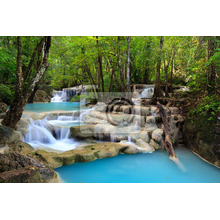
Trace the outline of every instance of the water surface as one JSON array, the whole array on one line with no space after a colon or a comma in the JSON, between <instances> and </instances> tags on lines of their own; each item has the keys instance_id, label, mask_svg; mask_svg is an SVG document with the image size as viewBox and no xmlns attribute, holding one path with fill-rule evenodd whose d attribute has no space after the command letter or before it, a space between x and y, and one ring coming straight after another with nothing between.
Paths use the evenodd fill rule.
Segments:
<instances>
[{"instance_id":1,"label":"water surface","mask_svg":"<svg viewBox=\"0 0 220 220\"><path fill-rule=\"evenodd\" d=\"M72 111L84 109L88 109L87 107L81 106L79 106L83 104L82 103L76 102L71 103L67 102L51 102L49 103L30 103L25 106L24 111L42 112L59 111Z\"/></svg>"},{"instance_id":2,"label":"water surface","mask_svg":"<svg viewBox=\"0 0 220 220\"><path fill-rule=\"evenodd\" d=\"M166 151L160 151L158 150L150 154L137 154L131 155L121 154L112 158L98 159L92 162L82 163L75 163L71 165L66 165L56 169L57 172L64 182L71 183L81 183L79 182L88 183L220 183L220 169L204 161L189 150L185 148L179 148L174 150L187 171L184 172L173 162L169 159Z\"/></svg>"}]
</instances>

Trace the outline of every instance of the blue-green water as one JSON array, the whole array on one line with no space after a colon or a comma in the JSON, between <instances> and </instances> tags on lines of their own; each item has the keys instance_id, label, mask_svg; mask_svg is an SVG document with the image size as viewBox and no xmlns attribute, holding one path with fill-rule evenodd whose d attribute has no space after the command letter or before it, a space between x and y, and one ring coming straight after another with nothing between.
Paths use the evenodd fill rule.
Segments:
<instances>
[{"instance_id":1,"label":"blue-green water","mask_svg":"<svg viewBox=\"0 0 220 220\"><path fill-rule=\"evenodd\" d=\"M57 111L61 110L66 111L71 111L83 109L88 109L85 107L79 105L82 105L82 103L76 102L71 103L65 102L53 102L49 103L30 103L26 105L24 109L25 111L42 112Z\"/></svg>"},{"instance_id":2,"label":"blue-green water","mask_svg":"<svg viewBox=\"0 0 220 220\"><path fill-rule=\"evenodd\" d=\"M220 170L204 161L187 149L185 148L180 148L175 150L176 154L186 170L184 173L174 162L169 159L166 151L156 151L150 154L139 154L131 155L121 154L112 158L107 158L86 163L75 163L71 165L58 168L56 170L64 182L77 183L83 182L86 183L220 183ZM80 103L56 102L50 103L41 103L27 104L25 107L25 111L39 112L62 111L74 111L88 108L80 106ZM44 145L47 147L62 150L69 150L71 148L71 144L77 144L74 140L69 144L70 139L57 140L57 145L52 143L52 146ZM55 126L60 126L65 129L78 124L78 121L61 121L58 120L49 122ZM67 144L67 148L63 149L63 145Z\"/></svg>"},{"instance_id":3,"label":"blue-green water","mask_svg":"<svg viewBox=\"0 0 220 220\"><path fill-rule=\"evenodd\" d=\"M189 150L185 148L180 148L175 150L178 157L184 166L186 170L184 173L174 162L169 159L166 151L156 151L150 154L137 154L131 155L121 154L112 158L98 159L92 162L82 163L75 163L71 165L66 165L56 169L56 171L65 183L81 183L79 182L87 183L219 183L220 181L220 169L219 169L204 161Z\"/></svg>"}]
</instances>

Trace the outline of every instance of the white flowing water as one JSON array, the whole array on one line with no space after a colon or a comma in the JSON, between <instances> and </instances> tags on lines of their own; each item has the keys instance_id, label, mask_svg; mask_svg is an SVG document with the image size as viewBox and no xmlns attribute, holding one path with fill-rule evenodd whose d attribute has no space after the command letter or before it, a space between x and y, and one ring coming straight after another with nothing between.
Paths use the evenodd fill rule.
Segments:
<instances>
[{"instance_id":1,"label":"white flowing water","mask_svg":"<svg viewBox=\"0 0 220 220\"><path fill-rule=\"evenodd\" d=\"M70 127L75 123L79 123L79 121L78 120L74 120L74 112L73 115L69 116L65 116L65 115L60 116L55 120L49 120L47 119L51 117L45 117L44 119L40 120L36 120L30 119L30 125L28 126L27 133L24 138L25 141L35 148L39 147L40 148L49 148L61 151L65 151L73 149L79 144L75 139L70 137Z\"/></svg>"},{"instance_id":2,"label":"white flowing water","mask_svg":"<svg viewBox=\"0 0 220 220\"><path fill-rule=\"evenodd\" d=\"M152 87L148 87L143 90L141 94L141 98L152 98L154 93L154 87L150 86Z\"/></svg>"},{"instance_id":3,"label":"white flowing water","mask_svg":"<svg viewBox=\"0 0 220 220\"><path fill-rule=\"evenodd\" d=\"M62 97L62 91L57 91L55 95L51 100L51 102L62 102L63 101L61 97Z\"/></svg>"}]
</instances>

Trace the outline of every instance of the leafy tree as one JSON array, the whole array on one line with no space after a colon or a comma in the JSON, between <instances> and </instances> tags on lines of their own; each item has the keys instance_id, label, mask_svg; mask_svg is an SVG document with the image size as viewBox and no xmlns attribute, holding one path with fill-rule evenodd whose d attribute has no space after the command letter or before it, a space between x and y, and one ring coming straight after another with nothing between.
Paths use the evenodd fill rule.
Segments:
<instances>
[{"instance_id":1,"label":"leafy tree","mask_svg":"<svg viewBox=\"0 0 220 220\"><path fill-rule=\"evenodd\" d=\"M51 43L51 37L42 37L40 41L35 48L33 52L27 67L26 64L23 72L22 67L22 56L22 42L21 44L22 38L17 36L17 58L16 79L16 85L14 98L9 110L7 112L3 119L2 124L3 125L16 129L17 124L21 117L28 99L34 88L41 78L49 66L48 62L48 58L49 50ZM41 53L41 58L40 62L35 63L35 58L37 53ZM32 72L34 64L38 66L37 71ZM24 63L27 64L27 62Z\"/></svg>"}]
</instances>

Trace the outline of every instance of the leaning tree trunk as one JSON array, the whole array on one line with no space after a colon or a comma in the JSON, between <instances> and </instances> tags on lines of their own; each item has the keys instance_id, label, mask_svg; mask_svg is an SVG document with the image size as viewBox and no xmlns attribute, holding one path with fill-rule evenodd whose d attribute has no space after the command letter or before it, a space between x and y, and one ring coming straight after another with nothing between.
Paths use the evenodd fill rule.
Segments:
<instances>
[{"instance_id":1,"label":"leaning tree trunk","mask_svg":"<svg viewBox=\"0 0 220 220\"><path fill-rule=\"evenodd\" d=\"M158 101L157 104L157 108L159 109L160 115L161 115L164 126L165 138L165 147L169 156L169 159L173 161L181 170L185 172L185 168L181 162L180 162L175 153L173 148L171 134L169 125L164 109L160 103Z\"/></svg>"},{"instance_id":2,"label":"leaning tree trunk","mask_svg":"<svg viewBox=\"0 0 220 220\"><path fill-rule=\"evenodd\" d=\"M160 103L158 101L157 103L157 108L158 108L163 122L165 135L165 147L169 156L171 160L175 158L177 158L177 157L174 151L172 141L170 129L169 125L164 109Z\"/></svg>"}]
</instances>

